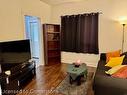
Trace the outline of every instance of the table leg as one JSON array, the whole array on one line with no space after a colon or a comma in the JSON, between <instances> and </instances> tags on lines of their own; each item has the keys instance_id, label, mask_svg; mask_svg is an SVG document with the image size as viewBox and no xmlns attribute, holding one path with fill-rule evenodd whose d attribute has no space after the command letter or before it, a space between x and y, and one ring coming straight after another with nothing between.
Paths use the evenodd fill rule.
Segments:
<instances>
[{"instance_id":1,"label":"table leg","mask_svg":"<svg viewBox=\"0 0 127 95\"><path fill-rule=\"evenodd\" d=\"M73 81L71 76L69 76L70 83L71 85Z\"/></svg>"},{"instance_id":2,"label":"table leg","mask_svg":"<svg viewBox=\"0 0 127 95\"><path fill-rule=\"evenodd\" d=\"M81 76L78 76L77 79L77 85L81 85Z\"/></svg>"}]
</instances>

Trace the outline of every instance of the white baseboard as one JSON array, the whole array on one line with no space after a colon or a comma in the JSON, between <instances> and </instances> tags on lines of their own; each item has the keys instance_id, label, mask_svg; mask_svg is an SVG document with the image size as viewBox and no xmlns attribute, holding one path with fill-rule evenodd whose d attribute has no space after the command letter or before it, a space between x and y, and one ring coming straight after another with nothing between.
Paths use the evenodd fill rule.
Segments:
<instances>
[{"instance_id":1,"label":"white baseboard","mask_svg":"<svg viewBox=\"0 0 127 95\"><path fill-rule=\"evenodd\" d=\"M88 63L85 64L88 66L93 67L97 67L97 64L93 63L94 64ZM64 63L66 64L73 64L71 63ZM61 62L63 63L65 62Z\"/></svg>"}]
</instances>

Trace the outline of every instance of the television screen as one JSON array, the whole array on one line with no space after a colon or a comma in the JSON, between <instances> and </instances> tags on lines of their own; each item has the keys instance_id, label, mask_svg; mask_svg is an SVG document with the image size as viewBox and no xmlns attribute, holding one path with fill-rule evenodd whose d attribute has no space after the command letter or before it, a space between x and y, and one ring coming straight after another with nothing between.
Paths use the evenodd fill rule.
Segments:
<instances>
[{"instance_id":1,"label":"television screen","mask_svg":"<svg viewBox=\"0 0 127 95\"><path fill-rule=\"evenodd\" d=\"M13 63L20 63L28 61L31 57L30 46L30 41L28 40L18 40L16 41L12 41L4 42L0 42L0 59L1 63L8 63L6 64Z\"/></svg>"}]
</instances>

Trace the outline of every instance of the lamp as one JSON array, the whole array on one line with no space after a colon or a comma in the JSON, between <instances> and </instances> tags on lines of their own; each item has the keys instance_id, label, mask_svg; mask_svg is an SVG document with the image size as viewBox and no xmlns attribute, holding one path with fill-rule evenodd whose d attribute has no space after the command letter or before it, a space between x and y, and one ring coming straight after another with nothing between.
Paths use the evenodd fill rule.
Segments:
<instances>
[{"instance_id":1,"label":"lamp","mask_svg":"<svg viewBox=\"0 0 127 95\"><path fill-rule=\"evenodd\" d=\"M127 20L124 18L122 19L121 17L120 23L123 27L123 31L121 32L123 32L122 37L122 54L124 50L124 38L125 26L127 24Z\"/></svg>"}]
</instances>

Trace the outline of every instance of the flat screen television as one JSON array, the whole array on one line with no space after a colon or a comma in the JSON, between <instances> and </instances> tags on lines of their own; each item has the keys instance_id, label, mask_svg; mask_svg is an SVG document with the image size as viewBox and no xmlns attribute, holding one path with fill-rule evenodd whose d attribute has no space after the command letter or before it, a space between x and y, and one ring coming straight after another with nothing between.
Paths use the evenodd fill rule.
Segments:
<instances>
[{"instance_id":1,"label":"flat screen television","mask_svg":"<svg viewBox=\"0 0 127 95\"><path fill-rule=\"evenodd\" d=\"M4 42L0 42L0 63L3 64L1 63L5 64L4 63L10 64L15 63L20 63L28 61L30 59L31 59L30 45L30 41L28 40L19 40L15 41L10 41Z\"/></svg>"}]
</instances>

